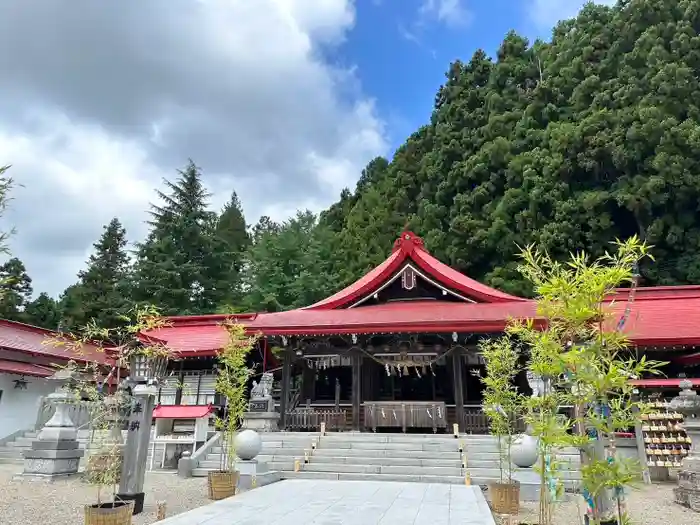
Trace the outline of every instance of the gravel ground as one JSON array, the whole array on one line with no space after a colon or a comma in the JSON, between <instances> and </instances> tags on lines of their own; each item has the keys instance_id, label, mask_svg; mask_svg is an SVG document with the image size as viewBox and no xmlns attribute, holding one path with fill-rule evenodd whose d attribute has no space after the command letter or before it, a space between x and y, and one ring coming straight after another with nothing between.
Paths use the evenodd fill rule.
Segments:
<instances>
[{"instance_id":1,"label":"gravel ground","mask_svg":"<svg viewBox=\"0 0 700 525\"><path fill-rule=\"evenodd\" d=\"M77 479L52 482L34 481L12 481L13 476L21 472L22 465L0 465L0 525L79 525L83 523L83 505L95 503L96 497L96 488L86 484ZM155 522L157 501L166 501L166 512L168 517L210 503L207 496L206 478L182 479L171 473L147 473L145 484L146 499L143 513L133 518L133 525L143 525Z\"/></svg>"},{"instance_id":2,"label":"gravel ground","mask_svg":"<svg viewBox=\"0 0 700 525\"><path fill-rule=\"evenodd\" d=\"M672 491L676 484L662 483L659 484L647 485L631 490L627 498L627 508L634 525L696 525L700 524L699 514L674 503ZM554 525L578 525L583 523L582 516L585 510L582 498L572 496L570 500L559 504L554 515ZM507 518L501 518L500 523L504 525L518 525L522 523L537 524L538 508L538 503L527 503L522 506L520 515L517 519L513 518L509 522Z\"/></svg>"},{"instance_id":3,"label":"gravel ground","mask_svg":"<svg viewBox=\"0 0 700 525\"><path fill-rule=\"evenodd\" d=\"M21 471L21 465L0 465L0 525L78 525L83 522L82 505L95 503L96 489L76 479L59 481L51 483L38 481L12 481L13 476ZM133 519L133 525L143 525L155 522L156 505L157 501L165 501L168 517L209 503L205 478L182 479L171 473L146 473L146 499L144 512ZM700 521L697 514L674 503L672 491L674 484L656 484L631 491L628 497L628 506L634 525L698 525ZM573 497L569 501L560 503L555 513L554 525L579 525L584 506L577 504L578 499ZM529 503L522 506L520 516L516 519L500 519L502 525L517 525L521 523L536 523L537 503Z\"/></svg>"}]
</instances>

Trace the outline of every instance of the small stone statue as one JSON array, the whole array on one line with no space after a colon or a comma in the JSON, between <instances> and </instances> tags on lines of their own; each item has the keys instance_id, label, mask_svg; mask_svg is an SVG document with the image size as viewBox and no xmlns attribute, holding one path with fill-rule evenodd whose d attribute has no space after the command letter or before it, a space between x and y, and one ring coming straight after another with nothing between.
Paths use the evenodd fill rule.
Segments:
<instances>
[{"instance_id":1,"label":"small stone statue","mask_svg":"<svg viewBox=\"0 0 700 525\"><path fill-rule=\"evenodd\" d=\"M545 390L545 382L541 376L537 375L532 372L528 370L526 374L527 381L532 391L532 397L539 397L544 394Z\"/></svg>"},{"instance_id":2,"label":"small stone statue","mask_svg":"<svg viewBox=\"0 0 700 525\"><path fill-rule=\"evenodd\" d=\"M273 374L267 372L262 375L260 382L253 381L253 386L251 390L251 399L257 399L269 397L271 393L273 380Z\"/></svg>"}]
</instances>

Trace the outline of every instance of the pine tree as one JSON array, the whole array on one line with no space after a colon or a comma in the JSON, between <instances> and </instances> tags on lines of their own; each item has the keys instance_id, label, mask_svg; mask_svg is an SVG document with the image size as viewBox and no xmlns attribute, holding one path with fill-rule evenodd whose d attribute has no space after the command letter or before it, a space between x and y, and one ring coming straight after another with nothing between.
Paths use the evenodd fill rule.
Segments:
<instances>
[{"instance_id":1,"label":"pine tree","mask_svg":"<svg viewBox=\"0 0 700 525\"><path fill-rule=\"evenodd\" d=\"M281 224L274 223L267 217L262 217L253 230L253 242L248 251L244 273L244 284L246 292L245 305L250 311L277 311L306 306L326 297L336 291L338 279L332 270L333 252L331 241L333 233L327 226L318 224L317 217L308 211L298 212L295 217Z\"/></svg>"},{"instance_id":2,"label":"pine tree","mask_svg":"<svg viewBox=\"0 0 700 525\"><path fill-rule=\"evenodd\" d=\"M135 277L135 299L156 305L163 315L174 315L208 313L214 312L228 294L225 285L227 270L226 260L215 235L217 215L207 209L209 194L204 187L200 170L191 160L184 170L179 170L179 178L174 181L164 181L169 193L158 190L157 194L164 204L152 206L150 224L151 230L145 242L138 246Z\"/></svg>"},{"instance_id":3,"label":"pine tree","mask_svg":"<svg viewBox=\"0 0 700 525\"><path fill-rule=\"evenodd\" d=\"M86 269L78 274L78 283L64 294L63 309L66 328L75 329L94 319L98 325L107 328L115 328L122 324L122 318L130 308L130 261L126 249L127 243L126 232L118 219L114 218L105 228L99 240L94 245L94 252L88 260Z\"/></svg>"},{"instance_id":4,"label":"pine tree","mask_svg":"<svg viewBox=\"0 0 700 525\"><path fill-rule=\"evenodd\" d=\"M0 294L3 298L0 302L0 318L23 322L26 321L24 313L25 308L31 301L32 291L32 280L28 275L25 267L21 260L17 258L13 258L0 266Z\"/></svg>"},{"instance_id":5,"label":"pine tree","mask_svg":"<svg viewBox=\"0 0 700 525\"><path fill-rule=\"evenodd\" d=\"M220 253L225 265L223 276L225 280L221 285L227 293L223 299L224 304L219 306L226 308L234 308L241 299L241 272L243 267L245 252L251 241L247 228L241 204L237 194L233 192L230 200L225 206L217 221L215 232L216 239L220 245Z\"/></svg>"},{"instance_id":6,"label":"pine tree","mask_svg":"<svg viewBox=\"0 0 700 525\"><path fill-rule=\"evenodd\" d=\"M26 305L24 312L25 321L30 324L51 330L56 330L60 328L61 322L61 313L58 302L52 298L47 293L42 292L38 297Z\"/></svg>"}]
</instances>

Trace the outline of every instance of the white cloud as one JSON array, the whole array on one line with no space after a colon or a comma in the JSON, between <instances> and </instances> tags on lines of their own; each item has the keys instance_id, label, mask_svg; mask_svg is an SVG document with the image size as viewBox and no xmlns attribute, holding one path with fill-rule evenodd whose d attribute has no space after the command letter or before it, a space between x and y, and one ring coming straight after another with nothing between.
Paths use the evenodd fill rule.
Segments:
<instances>
[{"instance_id":1,"label":"white cloud","mask_svg":"<svg viewBox=\"0 0 700 525\"><path fill-rule=\"evenodd\" d=\"M468 24L471 20L471 14L464 4L462 0L423 0L419 10L420 16L429 19L433 19L448 26L455 27Z\"/></svg>"},{"instance_id":2,"label":"white cloud","mask_svg":"<svg viewBox=\"0 0 700 525\"><path fill-rule=\"evenodd\" d=\"M574 17L587 2L584 0L531 0L531 6L529 10L529 14L532 20L540 30L546 30L555 26L559 21ZM616 4L617 0L596 0L594 3L606 5L612 5Z\"/></svg>"},{"instance_id":3,"label":"white cloud","mask_svg":"<svg viewBox=\"0 0 700 525\"><path fill-rule=\"evenodd\" d=\"M145 232L145 212L162 177L173 178L190 156L203 170L216 207L223 205L234 188L240 196L250 223L263 213L281 220L300 207L318 210L334 201L342 187L353 184L369 159L387 151L384 127L371 100L363 95L354 70L341 70L323 60L323 48L340 44L355 21L352 0L151 0L146 3L98 4L57 0L27 0L0 5L0 164L12 164L11 175L22 184L3 223L18 228L10 247L27 265L36 290L58 294L75 279L103 225L115 215L122 220L132 241L141 240Z\"/></svg>"}]
</instances>

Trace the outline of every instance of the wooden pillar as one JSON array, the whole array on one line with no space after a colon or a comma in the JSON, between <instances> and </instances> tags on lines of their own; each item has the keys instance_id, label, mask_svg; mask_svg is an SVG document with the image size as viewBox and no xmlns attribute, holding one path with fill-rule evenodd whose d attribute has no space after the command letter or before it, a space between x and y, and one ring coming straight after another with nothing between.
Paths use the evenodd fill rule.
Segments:
<instances>
[{"instance_id":1,"label":"wooden pillar","mask_svg":"<svg viewBox=\"0 0 700 525\"><path fill-rule=\"evenodd\" d=\"M352 356L352 424L353 430L360 430L361 393L361 379L362 355L358 353L354 353Z\"/></svg>"},{"instance_id":2,"label":"wooden pillar","mask_svg":"<svg viewBox=\"0 0 700 525\"><path fill-rule=\"evenodd\" d=\"M459 348L452 351L453 386L455 406L457 421L459 426L460 432L466 432L465 424L464 403L464 394L463 381L464 365L462 349Z\"/></svg>"},{"instance_id":3,"label":"wooden pillar","mask_svg":"<svg viewBox=\"0 0 700 525\"><path fill-rule=\"evenodd\" d=\"M309 400L314 402L315 392L315 370L310 366L309 362L305 360L303 367L301 394L300 401L305 403Z\"/></svg>"},{"instance_id":4,"label":"wooden pillar","mask_svg":"<svg viewBox=\"0 0 700 525\"><path fill-rule=\"evenodd\" d=\"M292 352L287 348L284 352L283 360L282 377L280 400L280 429L283 430L286 428L287 411L289 402L291 383Z\"/></svg>"},{"instance_id":5,"label":"wooden pillar","mask_svg":"<svg viewBox=\"0 0 700 525\"><path fill-rule=\"evenodd\" d=\"M177 405L181 405L182 399L183 390L184 376L184 360L180 360L180 365L179 372L174 404Z\"/></svg>"}]
</instances>

